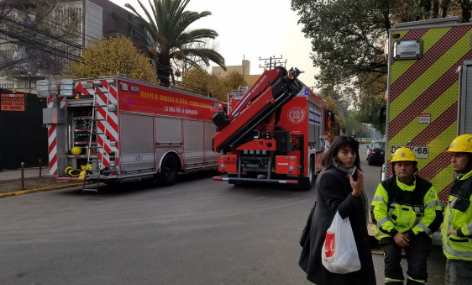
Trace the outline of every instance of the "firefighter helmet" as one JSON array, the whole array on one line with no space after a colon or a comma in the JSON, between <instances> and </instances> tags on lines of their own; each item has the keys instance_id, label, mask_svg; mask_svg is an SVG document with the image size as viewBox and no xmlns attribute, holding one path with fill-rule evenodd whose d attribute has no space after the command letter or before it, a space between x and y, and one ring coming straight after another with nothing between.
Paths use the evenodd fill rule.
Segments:
<instances>
[{"instance_id":1,"label":"firefighter helmet","mask_svg":"<svg viewBox=\"0 0 472 285\"><path fill-rule=\"evenodd\" d=\"M450 152L465 152L472 153L472 135L470 134L464 134L455 138L452 142L447 151Z\"/></svg>"},{"instance_id":2,"label":"firefighter helmet","mask_svg":"<svg viewBox=\"0 0 472 285\"><path fill-rule=\"evenodd\" d=\"M391 162L392 163L403 161L407 161L418 162L418 161L414 152L410 149L406 147L401 147L396 150L392 157Z\"/></svg>"},{"instance_id":3,"label":"firefighter helmet","mask_svg":"<svg viewBox=\"0 0 472 285\"><path fill-rule=\"evenodd\" d=\"M73 155L77 155L81 154L82 150L82 148L77 146L75 148L74 146L71 150L71 152Z\"/></svg>"}]
</instances>

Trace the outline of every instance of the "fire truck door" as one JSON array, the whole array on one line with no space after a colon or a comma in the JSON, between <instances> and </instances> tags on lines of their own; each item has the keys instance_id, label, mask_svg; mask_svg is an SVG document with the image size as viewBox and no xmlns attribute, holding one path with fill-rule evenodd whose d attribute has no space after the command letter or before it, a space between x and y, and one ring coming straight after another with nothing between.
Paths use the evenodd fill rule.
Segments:
<instances>
[{"instance_id":1,"label":"fire truck door","mask_svg":"<svg viewBox=\"0 0 472 285\"><path fill-rule=\"evenodd\" d=\"M472 133L472 61L464 61L463 65L459 72L459 82L460 86L459 95L459 107L458 132L459 134Z\"/></svg>"},{"instance_id":2,"label":"fire truck door","mask_svg":"<svg viewBox=\"0 0 472 285\"><path fill-rule=\"evenodd\" d=\"M121 150L121 161L123 173L141 170L148 170L150 171L155 168L154 141L154 120L153 116L149 116L121 113L120 120Z\"/></svg>"},{"instance_id":3,"label":"fire truck door","mask_svg":"<svg viewBox=\"0 0 472 285\"><path fill-rule=\"evenodd\" d=\"M185 168L188 168L204 162L204 126L205 122L201 121L188 120L184 120L184 158Z\"/></svg>"},{"instance_id":4,"label":"fire truck door","mask_svg":"<svg viewBox=\"0 0 472 285\"><path fill-rule=\"evenodd\" d=\"M156 117L155 121L156 147L156 156L158 165L164 155L170 151L171 151L179 155L181 161L183 143L182 130L182 118L160 117Z\"/></svg>"}]
</instances>

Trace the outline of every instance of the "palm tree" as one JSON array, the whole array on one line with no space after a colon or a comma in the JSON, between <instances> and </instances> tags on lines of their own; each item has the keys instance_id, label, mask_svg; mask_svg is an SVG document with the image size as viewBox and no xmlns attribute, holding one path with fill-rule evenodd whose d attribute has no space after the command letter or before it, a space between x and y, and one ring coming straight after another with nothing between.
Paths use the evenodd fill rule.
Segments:
<instances>
[{"instance_id":1,"label":"palm tree","mask_svg":"<svg viewBox=\"0 0 472 285\"><path fill-rule=\"evenodd\" d=\"M132 5L128 3L124 5L131 10L137 18L136 21L125 20L130 24L134 32L133 38L144 46L150 57L155 65L157 76L163 86L170 86L170 76L175 85L174 75L171 64L171 59L180 60L193 66L199 66L195 59L199 59L208 67L211 61L217 64L226 70L224 58L218 52L213 49L205 47L195 48L197 43L202 43L207 39L214 39L218 36L217 32L211 29L202 29L188 30L188 27L194 22L204 17L211 15L210 11L199 12L185 11L185 9L190 0L149 0L150 8L150 12L145 8L140 0L138 0L139 5L146 15L146 19L141 16Z\"/></svg>"}]
</instances>

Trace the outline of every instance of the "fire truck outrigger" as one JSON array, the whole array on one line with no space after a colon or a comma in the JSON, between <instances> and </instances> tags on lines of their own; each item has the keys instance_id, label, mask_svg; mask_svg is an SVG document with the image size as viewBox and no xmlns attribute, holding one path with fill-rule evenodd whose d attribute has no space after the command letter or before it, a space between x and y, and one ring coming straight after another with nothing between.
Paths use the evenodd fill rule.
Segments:
<instances>
[{"instance_id":1,"label":"fire truck outrigger","mask_svg":"<svg viewBox=\"0 0 472 285\"><path fill-rule=\"evenodd\" d=\"M47 98L48 104L43 113L43 123L48 127L49 145L49 176L57 180L80 181L90 180L97 182L97 189L86 189L84 184L84 190L97 191L99 182L111 183L149 179L158 179L160 184L169 185L175 183L179 172L213 169L217 168L217 155L211 150L211 141L216 132L211 119L214 114L223 110L226 104L217 100L174 89L165 88L120 76L114 76L95 79L64 79L59 83L51 84L47 81L37 81L38 97Z\"/></svg>"},{"instance_id":2,"label":"fire truck outrigger","mask_svg":"<svg viewBox=\"0 0 472 285\"><path fill-rule=\"evenodd\" d=\"M218 181L227 181L232 184L243 184L249 182L295 184L306 189L311 189L314 181L315 167L315 160L322 154L324 139L322 125L323 101L297 79L300 73L299 69L293 69L288 72L282 67L278 67L272 70L265 71L252 87L240 98L227 115L223 111L214 115L213 120L218 129L213 142L213 150L219 153L219 160L218 167L219 171L228 173L228 177L213 177Z\"/></svg>"}]
</instances>

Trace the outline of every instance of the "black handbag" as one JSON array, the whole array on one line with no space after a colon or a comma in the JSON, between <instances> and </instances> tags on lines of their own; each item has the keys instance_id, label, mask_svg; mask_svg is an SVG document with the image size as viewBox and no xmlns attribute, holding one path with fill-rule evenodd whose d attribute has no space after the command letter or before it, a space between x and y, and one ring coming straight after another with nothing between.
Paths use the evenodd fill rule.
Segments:
<instances>
[{"instance_id":1,"label":"black handbag","mask_svg":"<svg viewBox=\"0 0 472 285\"><path fill-rule=\"evenodd\" d=\"M315 203L312 207L307 219L306 224L302 232L302 234L299 241L301 247L304 247L305 244L310 235L312 222L312 218L316 207L316 201Z\"/></svg>"}]
</instances>

